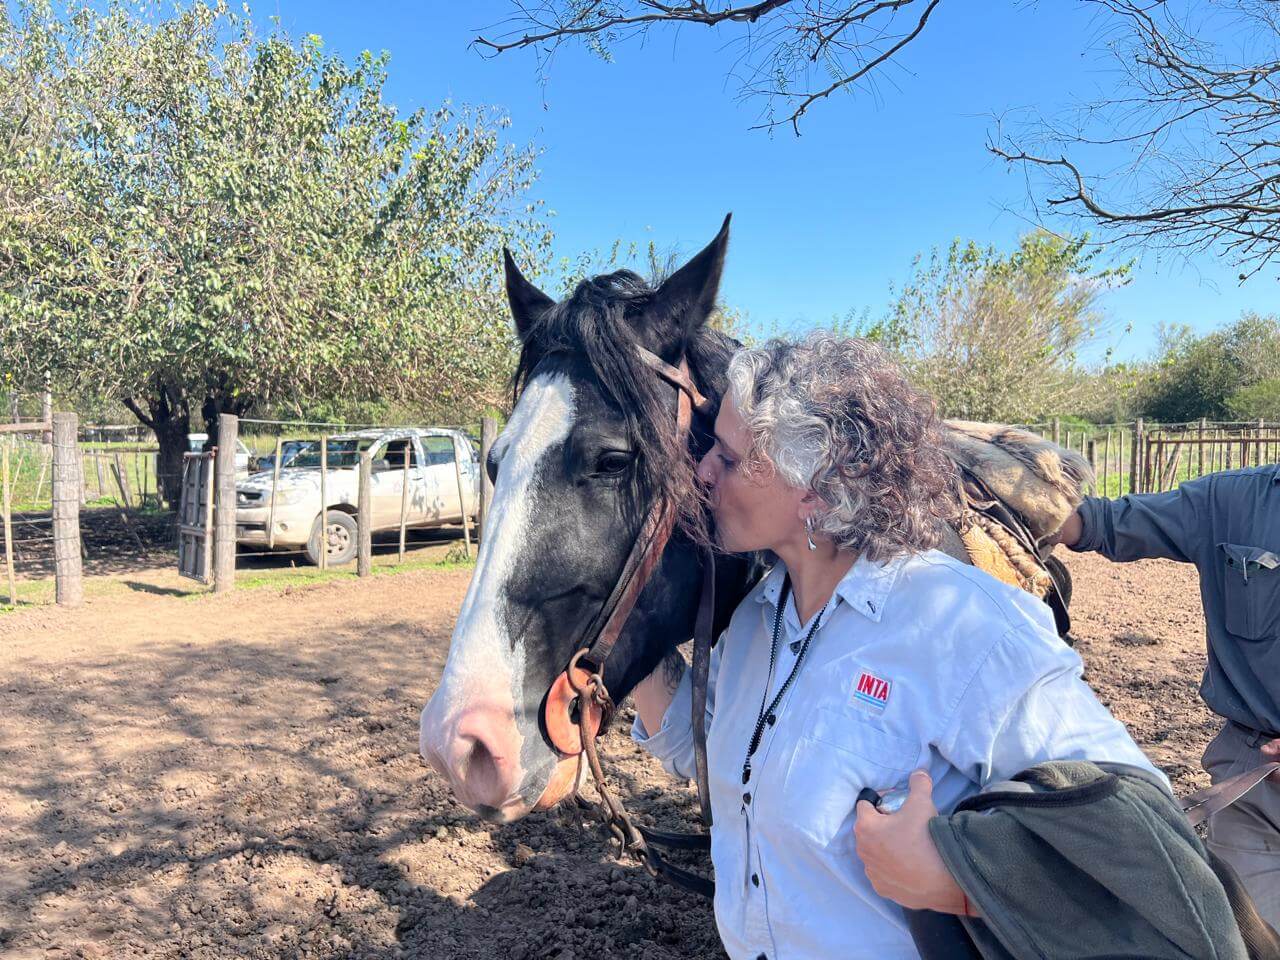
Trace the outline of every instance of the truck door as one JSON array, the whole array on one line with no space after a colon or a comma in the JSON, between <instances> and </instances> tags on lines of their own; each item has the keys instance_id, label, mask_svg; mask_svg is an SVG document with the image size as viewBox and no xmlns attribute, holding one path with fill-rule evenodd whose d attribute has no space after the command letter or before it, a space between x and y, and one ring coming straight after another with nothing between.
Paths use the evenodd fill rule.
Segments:
<instances>
[{"instance_id":1,"label":"truck door","mask_svg":"<svg viewBox=\"0 0 1280 960\"><path fill-rule=\"evenodd\" d=\"M374 450L372 502L375 529L398 528L403 504L406 524L413 525L421 521L431 498L425 469L421 461L418 448L410 436L388 440L380 451ZM405 495L406 480L409 487ZM408 455L406 470L406 451Z\"/></svg>"},{"instance_id":2,"label":"truck door","mask_svg":"<svg viewBox=\"0 0 1280 960\"><path fill-rule=\"evenodd\" d=\"M455 455L458 459L466 508L466 516L474 517L478 514L480 481L479 466L471 442L462 434L454 434ZM455 477L455 488L457 483Z\"/></svg>"},{"instance_id":3,"label":"truck door","mask_svg":"<svg viewBox=\"0 0 1280 960\"><path fill-rule=\"evenodd\" d=\"M456 454L453 436L433 434L422 437L427 463L428 482L434 495L434 510L430 519L436 522L460 522L462 515L458 493L457 477L455 470ZM465 489L469 481L464 471L463 484Z\"/></svg>"}]
</instances>

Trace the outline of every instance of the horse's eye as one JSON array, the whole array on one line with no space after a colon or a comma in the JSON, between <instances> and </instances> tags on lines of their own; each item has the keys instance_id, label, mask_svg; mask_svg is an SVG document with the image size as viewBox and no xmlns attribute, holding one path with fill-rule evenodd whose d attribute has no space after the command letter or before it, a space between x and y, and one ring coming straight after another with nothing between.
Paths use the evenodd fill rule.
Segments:
<instances>
[{"instance_id":1,"label":"horse's eye","mask_svg":"<svg viewBox=\"0 0 1280 960\"><path fill-rule=\"evenodd\" d=\"M634 457L632 453L621 451L606 451L600 455L597 461L595 471L597 475L608 476L616 476L626 471L632 464Z\"/></svg>"}]
</instances>

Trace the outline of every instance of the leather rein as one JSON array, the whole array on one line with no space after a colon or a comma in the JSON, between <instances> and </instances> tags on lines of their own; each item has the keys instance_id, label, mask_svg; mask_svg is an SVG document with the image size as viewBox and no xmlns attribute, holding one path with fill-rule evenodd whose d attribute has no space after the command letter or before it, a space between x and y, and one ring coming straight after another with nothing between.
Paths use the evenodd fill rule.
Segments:
<instances>
[{"instance_id":1,"label":"leather rein","mask_svg":"<svg viewBox=\"0 0 1280 960\"><path fill-rule=\"evenodd\" d=\"M630 851L652 875L709 898L714 890L712 881L669 863L657 849L709 850L709 835L668 833L635 824L608 787L599 759L596 740L612 720L616 707L603 678L605 664L672 534L678 511L677 505L661 497L650 508L611 593L585 634L591 641L577 650L549 688L542 710L543 727L553 747L566 757L585 753L601 802L588 801L575 791L575 801L603 822L620 845L619 856ZM702 590L695 622L692 675L695 763L704 825L711 826L706 757L705 708L715 606L714 595L715 569L712 551L704 550ZM673 366L644 348L637 348L641 360L677 390L676 438L686 443L691 432L694 412L710 416L714 405L693 385L686 358Z\"/></svg>"}]
</instances>

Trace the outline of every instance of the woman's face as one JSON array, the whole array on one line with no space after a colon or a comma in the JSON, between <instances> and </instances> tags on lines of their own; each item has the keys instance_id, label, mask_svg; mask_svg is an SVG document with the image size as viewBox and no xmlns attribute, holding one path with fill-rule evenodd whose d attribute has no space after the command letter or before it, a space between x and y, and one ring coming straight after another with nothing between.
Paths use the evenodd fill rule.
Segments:
<instances>
[{"instance_id":1,"label":"woman's face","mask_svg":"<svg viewBox=\"0 0 1280 960\"><path fill-rule=\"evenodd\" d=\"M750 470L745 460L751 445L750 431L727 395L721 406L715 425L716 442L698 464L698 477L708 486L716 525L716 538L721 548L728 552L774 550L805 535L802 518L802 503L806 492L784 483L768 463Z\"/></svg>"}]
</instances>

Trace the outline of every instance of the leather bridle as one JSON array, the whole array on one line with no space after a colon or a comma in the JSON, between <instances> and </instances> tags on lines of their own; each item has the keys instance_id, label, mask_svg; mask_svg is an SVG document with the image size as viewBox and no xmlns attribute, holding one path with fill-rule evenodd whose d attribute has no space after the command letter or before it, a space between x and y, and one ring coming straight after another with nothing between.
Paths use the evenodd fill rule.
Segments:
<instances>
[{"instance_id":1,"label":"leather bridle","mask_svg":"<svg viewBox=\"0 0 1280 960\"><path fill-rule=\"evenodd\" d=\"M603 678L605 665L640 595L656 567L674 529L680 506L661 496L650 507L610 595L584 635L592 639L574 653L565 668L552 683L543 702L542 723L550 744L565 757L585 754L601 800L595 804L575 793L575 801L602 820L620 844L619 854L631 851L651 874L708 897L714 887L709 880L668 863L655 847L708 850L710 838L705 834L676 834L652 830L634 823L607 786L595 742L612 719L616 707ZM692 680L694 692L693 714L696 766L704 824L711 827L705 743L705 707L714 615L714 557L709 549L704 551L702 591L695 623ZM691 379L686 358L673 366L646 349L636 347L640 359L677 390L676 439L687 444L691 432L694 412L710 417L715 407L697 388Z\"/></svg>"}]
</instances>

